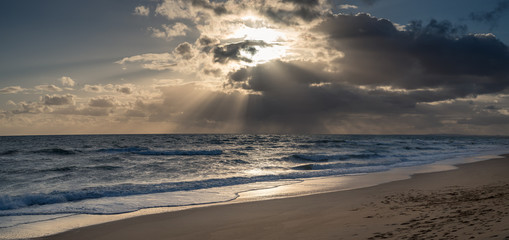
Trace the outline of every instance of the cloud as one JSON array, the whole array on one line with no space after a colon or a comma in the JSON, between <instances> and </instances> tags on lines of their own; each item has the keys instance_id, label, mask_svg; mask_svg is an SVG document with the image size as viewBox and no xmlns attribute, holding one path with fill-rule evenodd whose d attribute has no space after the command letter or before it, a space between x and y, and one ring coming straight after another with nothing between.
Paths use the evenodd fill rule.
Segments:
<instances>
[{"instance_id":1,"label":"cloud","mask_svg":"<svg viewBox=\"0 0 509 240\"><path fill-rule=\"evenodd\" d=\"M141 118L146 117L145 113L139 110L127 110L124 115L124 116L129 117L134 117L138 118L139 117Z\"/></svg>"},{"instance_id":2,"label":"cloud","mask_svg":"<svg viewBox=\"0 0 509 240\"><path fill-rule=\"evenodd\" d=\"M170 56L171 58L170 54L166 53L157 54L153 53L146 53L148 54L143 54L124 58L119 61L118 61L114 63L123 64L130 62L145 61L151 61L155 62L166 61Z\"/></svg>"},{"instance_id":3,"label":"cloud","mask_svg":"<svg viewBox=\"0 0 509 240\"><path fill-rule=\"evenodd\" d=\"M0 89L0 94L12 94L24 91L26 89L19 87L21 86L8 86L10 87L5 87Z\"/></svg>"},{"instance_id":4,"label":"cloud","mask_svg":"<svg viewBox=\"0 0 509 240\"><path fill-rule=\"evenodd\" d=\"M376 129L368 125L373 123L369 118L388 124L393 131L398 123L412 130L407 121L427 129L445 129L444 122L475 124L480 119L474 116L472 120L458 120L470 112L477 103L452 113L455 116L429 118L441 107L446 106L439 102L463 98L475 99L479 96L500 93L508 90L509 84L509 52L507 46L491 34L463 34L464 30L463 26L454 26L448 22L440 22L433 20L426 24L414 21L403 30L399 29L390 21L373 17L366 14L358 15L339 15L331 16L313 28L311 32L327 40L327 46L343 53L330 61L321 60L275 61L229 72L226 86L236 89L242 89L250 92L249 99L245 112L245 131L256 131L261 128L270 131L295 132L327 132L333 129L345 131L338 123L351 125L354 118L358 129ZM502 122L500 113L492 112L493 122ZM445 109L439 116L447 116ZM418 118L427 118L425 123ZM433 104L426 107L422 104Z\"/></svg>"},{"instance_id":5,"label":"cloud","mask_svg":"<svg viewBox=\"0 0 509 240\"><path fill-rule=\"evenodd\" d=\"M45 105L49 106L54 105L74 105L75 101L74 100L75 96L70 94L65 94L67 95L46 95L41 98L41 102Z\"/></svg>"},{"instance_id":6,"label":"cloud","mask_svg":"<svg viewBox=\"0 0 509 240\"><path fill-rule=\"evenodd\" d=\"M217 38L212 38L208 36L204 35L201 35L197 40L197 44L201 46L202 47L208 47L214 45L216 45L220 43L220 40L216 39Z\"/></svg>"},{"instance_id":7,"label":"cloud","mask_svg":"<svg viewBox=\"0 0 509 240\"><path fill-rule=\"evenodd\" d=\"M54 85L39 85L35 87L35 89L45 91L54 92L58 92L63 91L62 89Z\"/></svg>"},{"instance_id":8,"label":"cloud","mask_svg":"<svg viewBox=\"0 0 509 240\"><path fill-rule=\"evenodd\" d=\"M218 78L222 76L223 72L222 70L218 68L212 69L208 68L204 68L202 72L206 75L211 76Z\"/></svg>"},{"instance_id":9,"label":"cloud","mask_svg":"<svg viewBox=\"0 0 509 240\"><path fill-rule=\"evenodd\" d=\"M163 30L161 31L160 29L149 27L148 30L152 32L152 36L156 38L161 38L165 39L170 40L175 37L180 36L185 36L189 30L189 27L182 23L178 22L171 26L164 24L162 26Z\"/></svg>"},{"instance_id":10,"label":"cloud","mask_svg":"<svg viewBox=\"0 0 509 240\"><path fill-rule=\"evenodd\" d=\"M311 6L315 6L319 4L320 3L319 0L282 0L282 2L289 2L299 5Z\"/></svg>"},{"instance_id":11,"label":"cloud","mask_svg":"<svg viewBox=\"0 0 509 240\"><path fill-rule=\"evenodd\" d=\"M155 38L160 38L165 39L167 38L166 33L167 32L161 31L161 30L157 28L150 27L147 29L151 32L151 36Z\"/></svg>"},{"instance_id":12,"label":"cloud","mask_svg":"<svg viewBox=\"0 0 509 240\"><path fill-rule=\"evenodd\" d=\"M89 104L87 104L91 107L107 108L114 107L116 102L114 98L110 97L101 97L99 98L93 98L89 100Z\"/></svg>"},{"instance_id":13,"label":"cloud","mask_svg":"<svg viewBox=\"0 0 509 240\"><path fill-rule=\"evenodd\" d=\"M75 106L67 106L69 107L60 108L56 109L51 112L52 114L69 115L75 115L90 116L99 117L103 116L107 116L110 114L110 110L108 108L94 107L85 107L79 108Z\"/></svg>"},{"instance_id":14,"label":"cloud","mask_svg":"<svg viewBox=\"0 0 509 240\"><path fill-rule=\"evenodd\" d=\"M170 2L183 9L180 16L166 16L170 19L185 18L194 22L201 35L194 43L184 42L168 53L131 56L116 62L122 64L139 62L152 69L181 71L188 74L203 73L193 81L217 79L224 89L193 85L174 85L160 88L162 95L158 101L144 99L125 112L125 116L144 117L150 121L170 121L185 129L226 129L230 126L239 132L291 132L350 133L354 132L385 133L397 130L401 133L422 133L437 131L462 131L480 118L469 113L485 106L478 100L483 96L491 96L508 90L509 52L507 46L491 34L468 34L465 26L434 20L428 22L414 21L404 26L365 14L350 15L334 14L323 10L328 5L323 1L266 0L262 1L224 1L225 13L218 14L205 5L210 1L164 1L159 7L168 7ZM233 29L265 28L283 32L288 35L275 42L235 37ZM280 44L287 50L278 59L260 64L252 60L257 53ZM497 118L504 114L493 110L484 114ZM446 102L471 98L471 105L458 101L451 105ZM248 17L240 18L232 13Z\"/></svg>"},{"instance_id":15,"label":"cloud","mask_svg":"<svg viewBox=\"0 0 509 240\"><path fill-rule=\"evenodd\" d=\"M178 64L174 60L174 56L169 53L146 53L148 54L134 55L136 56L126 57L114 63L121 64L134 63L139 62L143 62L142 67L146 69L155 70L160 70L158 71L170 69Z\"/></svg>"},{"instance_id":16,"label":"cloud","mask_svg":"<svg viewBox=\"0 0 509 240\"><path fill-rule=\"evenodd\" d=\"M104 119L110 121L112 126L163 126L160 131L198 132L308 133L497 133L497 129L508 129L509 80L509 48L492 34L468 34L466 27L445 21L414 21L404 26L365 14L351 15L333 14L325 10L329 4L324 1L286 0L222 1L194 0L166 0L157 5L156 14L172 19L169 24L150 31L165 38L185 35L191 32L201 34L186 37L186 41L176 42L181 38L172 38L174 48L162 53L147 53L123 58L115 63L125 65L138 64L145 69L173 72L165 78L183 78L179 81L154 79L155 87L139 89L133 84L87 84L80 90L92 93L93 97L79 97L72 95L45 95L36 103L17 103L15 111L3 111L4 115L36 113L68 115L74 119ZM267 35L279 34L278 40L262 40L234 32L239 29L248 32L254 29L266 31ZM273 60L255 61L257 57L278 46L285 50ZM23 91L20 86L0 89L6 93ZM51 84L40 88L49 91ZM63 81L62 86L71 86ZM105 93L110 96L95 96ZM180 22L184 27L177 27Z\"/></svg>"},{"instance_id":17,"label":"cloud","mask_svg":"<svg viewBox=\"0 0 509 240\"><path fill-rule=\"evenodd\" d=\"M64 86L70 87L74 87L75 83L75 81L69 77L65 76L63 76L59 79L61 83Z\"/></svg>"},{"instance_id":18,"label":"cloud","mask_svg":"<svg viewBox=\"0 0 509 240\"><path fill-rule=\"evenodd\" d=\"M104 91L104 87L101 85L90 85L86 84L85 86L84 84L83 90L87 92L95 92L99 93Z\"/></svg>"},{"instance_id":19,"label":"cloud","mask_svg":"<svg viewBox=\"0 0 509 240\"><path fill-rule=\"evenodd\" d=\"M182 57L184 59L191 59L194 55L193 51L193 47L190 43L186 42L180 44L176 47L174 52L178 55Z\"/></svg>"},{"instance_id":20,"label":"cloud","mask_svg":"<svg viewBox=\"0 0 509 240\"><path fill-rule=\"evenodd\" d=\"M509 116L503 115L486 115L482 114L484 115L479 115L472 118L470 118L462 119L458 120L458 124L474 125L479 126L485 126L502 125L506 125L509 121Z\"/></svg>"},{"instance_id":21,"label":"cloud","mask_svg":"<svg viewBox=\"0 0 509 240\"><path fill-rule=\"evenodd\" d=\"M132 84L127 84L115 85L111 84L101 85L102 84L94 85L90 85L86 84L83 88L83 91L87 92L98 93L109 92L111 93L116 92L128 95L133 93L134 91L135 86Z\"/></svg>"},{"instance_id":22,"label":"cloud","mask_svg":"<svg viewBox=\"0 0 509 240\"><path fill-rule=\"evenodd\" d=\"M226 63L229 61L237 61L252 62L249 56L253 56L258 50L257 47L269 47L272 45L261 41L257 41L247 40L242 42L229 44L224 45L215 47L213 51L214 55L214 62L222 63Z\"/></svg>"},{"instance_id":23,"label":"cloud","mask_svg":"<svg viewBox=\"0 0 509 240\"><path fill-rule=\"evenodd\" d=\"M193 16L191 9L190 1L178 0L165 0L157 6L155 12L160 15L168 17L169 19L182 18L192 18Z\"/></svg>"},{"instance_id":24,"label":"cloud","mask_svg":"<svg viewBox=\"0 0 509 240\"><path fill-rule=\"evenodd\" d=\"M331 46L345 53L345 58L337 59L336 64L341 67L342 71L340 75L344 81L351 84L376 86L385 85L406 89L433 88L440 88L442 92L449 94L451 98L462 97L472 94L480 94L497 92L507 87L508 83L504 79L508 77L509 52L507 46L492 35L459 35L461 28L455 27L448 22L438 22L433 20L423 27L421 23L414 23L409 26L407 31L400 31L388 20L378 19L365 14L360 14L355 16L345 15L339 15L331 18L319 25L315 30L327 35Z\"/></svg>"},{"instance_id":25,"label":"cloud","mask_svg":"<svg viewBox=\"0 0 509 240\"><path fill-rule=\"evenodd\" d=\"M355 5L343 4L338 6L340 9L356 9L359 7Z\"/></svg>"},{"instance_id":26,"label":"cloud","mask_svg":"<svg viewBox=\"0 0 509 240\"><path fill-rule=\"evenodd\" d=\"M509 9L509 0L499 0L496 6L493 10L485 12L473 12L469 14L468 18L473 21L477 22L486 23L490 25L492 29L498 26L499 19L503 17L505 12Z\"/></svg>"},{"instance_id":27,"label":"cloud","mask_svg":"<svg viewBox=\"0 0 509 240\"><path fill-rule=\"evenodd\" d=\"M170 125L174 125L178 126L177 132L234 132L236 129L241 130L237 122L242 118L239 109L243 102L241 93L235 91L228 93L220 91L212 90L199 84L192 83L190 84L178 84L169 86L159 87L161 94L158 98L147 100L138 100L125 114L126 117L133 117L137 118L144 117L146 120L154 123L159 122L164 122Z\"/></svg>"},{"instance_id":28,"label":"cloud","mask_svg":"<svg viewBox=\"0 0 509 240\"><path fill-rule=\"evenodd\" d=\"M128 57L116 62L117 64L138 63L142 63L142 67L146 69L162 71L163 70L173 70L191 73L206 72L207 75L212 76L223 71L214 64L226 64L232 61L239 61L249 63L253 62L252 57L261 49L274 46L274 44L270 44L263 41L256 40L248 40L232 43L220 44L217 39L206 37L201 37L196 42L196 47L192 44L185 42L178 45L171 53L149 54L145 54Z\"/></svg>"},{"instance_id":29,"label":"cloud","mask_svg":"<svg viewBox=\"0 0 509 240\"><path fill-rule=\"evenodd\" d=\"M150 53L127 57L115 62L119 64L128 64L135 63L140 64L142 68L159 71L170 70L181 72L190 72L196 75L197 80L204 80L211 77L219 78L221 72L226 73L233 66L227 64L231 62L242 62L254 64L267 61L269 55L273 55L284 54L285 47L278 44L285 42L291 42L297 34L292 28L308 28L307 24L320 17L326 10L329 5L327 1L265 0L248 1L244 0L234 1L220 1L198 0L189 1L175 0L166 0L157 5L156 10L157 14L164 16L171 20L173 25L163 25L163 28L149 28L154 37L164 38L168 40L176 40L174 36L183 36L188 32L201 33L196 41L187 43L182 41L174 50L167 53ZM240 29L245 29L245 33L235 32ZM251 38L265 37L272 40ZM260 55L254 56L258 51L263 51Z\"/></svg>"},{"instance_id":30,"label":"cloud","mask_svg":"<svg viewBox=\"0 0 509 240\"><path fill-rule=\"evenodd\" d=\"M208 0L192 0L192 6L199 7L206 9L212 10L216 15L220 15L225 14L228 12L226 8L220 3L215 2L211 2Z\"/></svg>"},{"instance_id":31,"label":"cloud","mask_svg":"<svg viewBox=\"0 0 509 240\"><path fill-rule=\"evenodd\" d=\"M192 1L184 0L165 0L156 7L156 13L160 15L165 16L170 19L194 19L199 17L207 12L213 13L215 15L221 15L229 13L223 3L219 2L212 2L208 0L190 0Z\"/></svg>"},{"instance_id":32,"label":"cloud","mask_svg":"<svg viewBox=\"0 0 509 240\"><path fill-rule=\"evenodd\" d=\"M500 117L504 109L490 110L487 106L501 106L493 103L483 104L480 99L509 91L509 52L507 46L491 34L469 34L466 27L446 21L413 21L406 25L398 25L387 19L373 17L368 14L347 15L330 13L331 1L282 0L226 1L197 0L193 1L167 0L157 5L156 13L175 22L185 22L189 32L200 32L199 37L194 41L175 43L175 49L166 53L143 54L122 59L119 64L140 63L146 69L175 71L190 76L187 80L202 83L193 85L173 84L158 88L162 95L153 99L144 98L124 111L125 117L142 117L153 122L170 122L187 129L227 129L229 125L240 132L320 132L351 133L356 131L374 133L397 131L401 133L421 133L437 131L463 131L481 118L471 112L480 112L495 119ZM285 50L274 60L256 61L256 55L279 45ZM282 35L276 40L260 40L262 33ZM254 30L267 30L251 38L249 32ZM357 6L342 4L341 9L351 9ZM377 0L363 0L363 4L375 4ZM167 30L161 29L161 36L167 37ZM467 103L459 99L468 99L472 104ZM205 80L214 84L205 85Z\"/></svg>"},{"instance_id":33,"label":"cloud","mask_svg":"<svg viewBox=\"0 0 509 240\"><path fill-rule=\"evenodd\" d=\"M186 19L198 24L212 25L216 25L223 19L216 19L224 17L227 19L233 15L252 14L254 13L262 15L277 23L282 23L288 25L292 25L299 24L301 21L308 22L318 18L329 6L328 1L310 0L253 0L223 1L195 0L190 1L176 0L165 0L157 6L156 13L166 17L171 20L178 19Z\"/></svg>"},{"instance_id":34,"label":"cloud","mask_svg":"<svg viewBox=\"0 0 509 240\"><path fill-rule=\"evenodd\" d=\"M125 94L129 94L133 93L133 91L131 87L123 86L125 87L119 87L117 88L117 92L119 92Z\"/></svg>"},{"instance_id":35,"label":"cloud","mask_svg":"<svg viewBox=\"0 0 509 240\"><path fill-rule=\"evenodd\" d=\"M41 103L37 102L26 102L22 101L17 104L14 104L18 106L18 109L13 110L7 113L11 115L14 114L14 115L21 114L34 114L43 113L45 109L45 106L42 106Z\"/></svg>"},{"instance_id":36,"label":"cloud","mask_svg":"<svg viewBox=\"0 0 509 240\"><path fill-rule=\"evenodd\" d=\"M150 9L148 7L142 6L137 6L136 8L135 6L134 13L135 15L144 16L148 16L150 13Z\"/></svg>"},{"instance_id":37,"label":"cloud","mask_svg":"<svg viewBox=\"0 0 509 240\"><path fill-rule=\"evenodd\" d=\"M289 9L283 9L270 7L264 8L262 14L275 22L279 23L283 23L289 25L294 25L298 24L298 21L301 20L308 22L312 21L320 17L321 13L320 9L314 7L308 6L297 6L296 8L288 10Z\"/></svg>"}]
</instances>

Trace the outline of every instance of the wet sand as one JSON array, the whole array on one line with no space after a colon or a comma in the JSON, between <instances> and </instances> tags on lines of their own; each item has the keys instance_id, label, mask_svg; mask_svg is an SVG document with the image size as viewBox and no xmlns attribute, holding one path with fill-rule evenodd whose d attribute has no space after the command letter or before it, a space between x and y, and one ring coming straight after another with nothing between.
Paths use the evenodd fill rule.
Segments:
<instances>
[{"instance_id":1,"label":"wet sand","mask_svg":"<svg viewBox=\"0 0 509 240\"><path fill-rule=\"evenodd\" d=\"M509 239L509 157L502 158L460 165L458 169L441 172L417 174L410 179L392 182L365 188L306 196L196 208L182 211L142 216L73 230L42 239L390 239Z\"/></svg>"}]
</instances>

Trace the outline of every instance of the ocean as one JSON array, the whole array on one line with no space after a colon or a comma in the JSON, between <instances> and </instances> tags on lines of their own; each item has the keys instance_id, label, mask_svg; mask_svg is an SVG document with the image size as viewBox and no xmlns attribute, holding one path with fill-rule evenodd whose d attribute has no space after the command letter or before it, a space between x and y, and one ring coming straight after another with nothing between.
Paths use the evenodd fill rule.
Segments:
<instances>
[{"instance_id":1,"label":"ocean","mask_svg":"<svg viewBox=\"0 0 509 240\"><path fill-rule=\"evenodd\" d=\"M505 152L509 146L509 137L468 136L316 135L238 135L211 134L207 135L87 135L65 136L10 136L0 137L0 230L62 216L81 214L91 214L104 215L126 213L148 208L195 205L226 202L236 199L241 192L290 184L312 178L355 175L386 171L397 168L430 164L454 158L463 158Z\"/></svg>"}]
</instances>

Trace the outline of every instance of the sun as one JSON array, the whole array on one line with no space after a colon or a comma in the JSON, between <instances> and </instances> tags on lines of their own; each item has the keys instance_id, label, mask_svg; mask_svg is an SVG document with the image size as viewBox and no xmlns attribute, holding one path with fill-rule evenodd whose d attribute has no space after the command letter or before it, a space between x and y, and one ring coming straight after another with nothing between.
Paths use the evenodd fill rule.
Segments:
<instances>
[{"instance_id":1,"label":"sun","mask_svg":"<svg viewBox=\"0 0 509 240\"><path fill-rule=\"evenodd\" d=\"M246 62L245 65L255 65L268 62L275 59L282 59L286 54L287 48L286 44L287 40L286 34L278 29L272 28L263 23L261 19L255 16L246 16L242 18L243 24L235 30L233 32L228 38L233 39L243 40L262 41L268 45L266 46L256 46L254 47L256 51L241 51L242 57L244 57L251 60L251 62Z\"/></svg>"}]
</instances>

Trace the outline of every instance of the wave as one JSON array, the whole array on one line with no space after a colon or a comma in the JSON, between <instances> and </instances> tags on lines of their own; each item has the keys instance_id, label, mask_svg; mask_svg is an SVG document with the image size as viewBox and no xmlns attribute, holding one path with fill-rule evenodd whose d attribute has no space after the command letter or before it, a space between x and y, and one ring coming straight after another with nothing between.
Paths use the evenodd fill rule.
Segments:
<instances>
[{"instance_id":1,"label":"wave","mask_svg":"<svg viewBox=\"0 0 509 240\"><path fill-rule=\"evenodd\" d=\"M251 164L247 161L246 161L239 159L234 159L232 160L222 160L221 163L229 165L240 165Z\"/></svg>"},{"instance_id":2,"label":"wave","mask_svg":"<svg viewBox=\"0 0 509 240\"><path fill-rule=\"evenodd\" d=\"M344 143L348 142L346 140L332 139L322 139L318 140L310 140L305 142L310 143L321 144L338 143Z\"/></svg>"},{"instance_id":3,"label":"wave","mask_svg":"<svg viewBox=\"0 0 509 240\"><path fill-rule=\"evenodd\" d=\"M313 170L313 164L304 164L306 165L301 165L294 167L293 167L290 169L297 170Z\"/></svg>"},{"instance_id":4,"label":"wave","mask_svg":"<svg viewBox=\"0 0 509 240\"><path fill-rule=\"evenodd\" d=\"M264 175L248 177L236 177L209 179L205 180L181 182L173 182L154 184L122 184L110 186L91 187L64 191L54 191L47 193L40 193L11 196L7 195L0 195L0 216L8 216L18 214L15 209L53 204L73 202L110 197L121 197L146 194L150 194L181 191L190 191L204 189L262 182L286 180L292 180L311 177L319 177L335 175L352 174L380 171L388 170L387 166L360 166L347 169L343 168L339 169L330 169L323 171L297 171L290 173L278 175ZM68 212L54 212L57 213L70 213Z\"/></svg>"},{"instance_id":5,"label":"wave","mask_svg":"<svg viewBox=\"0 0 509 240\"><path fill-rule=\"evenodd\" d=\"M334 154L330 155L324 154L296 154L292 155L289 157L284 158L284 160L295 160L317 162L325 162L333 160L339 161L343 160L356 159L369 159L381 157L383 157L376 153L365 153L361 154Z\"/></svg>"},{"instance_id":6,"label":"wave","mask_svg":"<svg viewBox=\"0 0 509 240\"><path fill-rule=\"evenodd\" d=\"M50 149L42 149L34 151L32 151L32 153L41 154L58 155L72 155L77 153L75 151L58 148L52 148Z\"/></svg>"},{"instance_id":7,"label":"wave","mask_svg":"<svg viewBox=\"0 0 509 240\"><path fill-rule=\"evenodd\" d=\"M20 152L17 150L7 150L5 151L0 153L0 156L3 156L14 155Z\"/></svg>"},{"instance_id":8,"label":"wave","mask_svg":"<svg viewBox=\"0 0 509 240\"><path fill-rule=\"evenodd\" d=\"M73 171L77 169L77 167L73 166L68 166L64 167L59 167L48 169L41 170L41 172L66 172Z\"/></svg>"},{"instance_id":9,"label":"wave","mask_svg":"<svg viewBox=\"0 0 509 240\"><path fill-rule=\"evenodd\" d=\"M124 148L120 148L102 149L98 152L117 153L129 153L139 155L164 155L168 156L179 155L187 156L196 155L220 155L224 152L218 149L214 150L151 150L150 148L142 147L128 147Z\"/></svg>"},{"instance_id":10,"label":"wave","mask_svg":"<svg viewBox=\"0 0 509 240\"><path fill-rule=\"evenodd\" d=\"M98 150L98 152L115 153L128 153L144 151L148 151L150 149L146 147L140 147L134 146L136 147L130 147L116 148L102 149Z\"/></svg>"},{"instance_id":11,"label":"wave","mask_svg":"<svg viewBox=\"0 0 509 240\"><path fill-rule=\"evenodd\" d=\"M40 170L39 172L45 173L46 172L69 172L78 171L83 169L100 170L114 170L122 168L123 167L118 166L104 165L97 165L99 166L85 167L69 166L61 167L57 167L53 168L45 169Z\"/></svg>"},{"instance_id":12,"label":"wave","mask_svg":"<svg viewBox=\"0 0 509 240\"><path fill-rule=\"evenodd\" d=\"M110 171L111 170L121 169L123 167L118 166L104 165L100 165L98 166L90 167L91 169L102 170Z\"/></svg>"},{"instance_id":13,"label":"wave","mask_svg":"<svg viewBox=\"0 0 509 240\"><path fill-rule=\"evenodd\" d=\"M411 146L406 146L404 147L403 148L403 149L408 150L442 150L441 148L437 147L427 147Z\"/></svg>"},{"instance_id":14,"label":"wave","mask_svg":"<svg viewBox=\"0 0 509 240\"><path fill-rule=\"evenodd\" d=\"M145 151L135 152L135 154L144 155L220 155L224 152L221 150L174 150L170 151Z\"/></svg>"}]
</instances>

